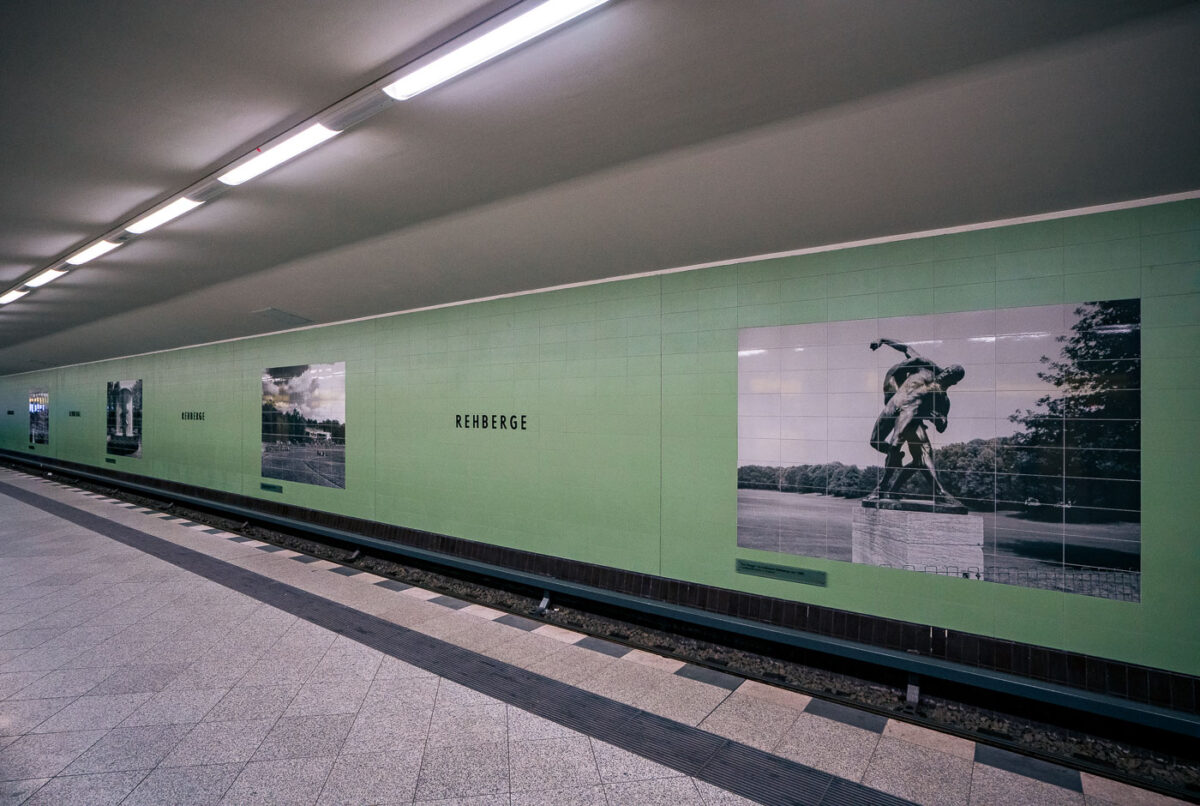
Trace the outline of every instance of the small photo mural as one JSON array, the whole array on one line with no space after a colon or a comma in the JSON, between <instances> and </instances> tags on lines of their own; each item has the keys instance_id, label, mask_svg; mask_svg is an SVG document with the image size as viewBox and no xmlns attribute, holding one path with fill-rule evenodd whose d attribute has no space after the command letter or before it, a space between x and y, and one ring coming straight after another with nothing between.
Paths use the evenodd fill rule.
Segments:
<instances>
[{"instance_id":1,"label":"small photo mural","mask_svg":"<svg viewBox=\"0 0 1200 806\"><path fill-rule=\"evenodd\" d=\"M110 381L107 385L107 427L106 450L108 454L133 458L141 458L142 452L143 380Z\"/></svg>"},{"instance_id":2,"label":"small photo mural","mask_svg":"<svg viewBox=\"0 0 1200 806\"><path fill-rule=\"evenodd\" d=\"M739 332L737 544L742 547L1132 601L1140 601L1140 299L1127 299L997 310L744 329Z\"/></svg>"},{"instance_id":3,"label":"small photo mural","mask_svg":"<svg viewBox=\"0 0 1200 806\"><path fill-rule=\"evenodd\" d=\"M30 444L49 444L49 394L47 390L29 390L29 411L30 423L29 440Z\"/></svg>"},{"instance_id":4,"label":"small photo mural","mask_svg":"<svg viewBox=\"0 0 1200 806\"><path fill-rule=\"evenodd\" d=\"M345 362L267 368L262 377L262 440L261 469L263 477L336 488L345 488Z\"/></svg>"}]
</instances>

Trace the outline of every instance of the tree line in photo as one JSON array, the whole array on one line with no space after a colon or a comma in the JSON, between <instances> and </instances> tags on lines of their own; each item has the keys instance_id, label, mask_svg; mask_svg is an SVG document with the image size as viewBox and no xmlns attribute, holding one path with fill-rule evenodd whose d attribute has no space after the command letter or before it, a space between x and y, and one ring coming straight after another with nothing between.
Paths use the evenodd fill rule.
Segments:
<instances>
[{"instance_id":1,"label":"tree line in photo","mask_svg":"<svg viewBox=\"0 0 1200 806\"><path fill-rule=\"evenodd\" d=\"M336 420L319 420L307 418L296 409L289 411L282 411L273 404L264 402L262 408L262 438L264 442L286 442L302 444L324 441L327 433L328 440L338 445L345 445L345 424Z\"/></svg>"}]
</instances>

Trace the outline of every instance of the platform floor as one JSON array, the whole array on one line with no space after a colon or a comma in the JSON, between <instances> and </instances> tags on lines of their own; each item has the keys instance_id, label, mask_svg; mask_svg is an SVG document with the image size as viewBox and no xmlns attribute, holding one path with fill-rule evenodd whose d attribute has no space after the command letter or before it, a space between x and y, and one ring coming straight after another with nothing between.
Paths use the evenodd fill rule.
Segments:
<instances>
[{"instance_id":1,"label":"platform floor","mask_svg":"<svg viewBox=\"0 0 1200 806\"><path fill-rule=\"evenodd\" d=\"M1149 792L914 726L513 616L20 473L0 469L0 806L11 804L433 804L472 806L726 805L752 803L1089 804L1115 806L1179 802Z\"/></svg>"}]
</instances>

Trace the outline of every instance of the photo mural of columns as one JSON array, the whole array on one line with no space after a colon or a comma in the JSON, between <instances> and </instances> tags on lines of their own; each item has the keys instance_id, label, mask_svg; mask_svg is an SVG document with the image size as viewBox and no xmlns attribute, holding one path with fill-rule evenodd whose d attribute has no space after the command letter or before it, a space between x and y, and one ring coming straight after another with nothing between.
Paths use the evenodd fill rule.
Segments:
<instances>
[{"instance_id":1,"label":"photo mural of columns","mask_svg":"<svg viewBox=\"0 0 1200 806\"><path fill-rule=\"evenodd\" d=\"M142 432L143 380L108 381L107 390L106 420L107 424L106 450L108 454L133 458L140 458L142 454Z\"/></svg>"},{"instance_id":2,"label":"photo mural of columns","mask_svg":"<svg viewBox=\"0 0 1200 806\"><path fill-rule=\"evenodd\" d=\"M345 489L345 431L346 427L345 362L267 368L262 377L262 477L335 488Z\"/></svg>"},{"instance_id":3,"label":"photo mural of columns","mask_svg":"<svg viewBox=\"0 0 1200 806\"><path fill-rule=\"evenodd\" d=\"M738 546L1124 600L1140 601L1140 300L1132 299L867 320L742 329L739 334Z\"/></svg>"},{"instance_id":4,"label":"photo mural of columns","mask_svg":"<svg viewBox=\"0 0 1200 806\"><path fill-rule=\"evenodd\" d=\"M29 440L30 444L49 444L49 392L43 388L29 391L29 415L30 419Z\"/></svg>"}]
</instances>

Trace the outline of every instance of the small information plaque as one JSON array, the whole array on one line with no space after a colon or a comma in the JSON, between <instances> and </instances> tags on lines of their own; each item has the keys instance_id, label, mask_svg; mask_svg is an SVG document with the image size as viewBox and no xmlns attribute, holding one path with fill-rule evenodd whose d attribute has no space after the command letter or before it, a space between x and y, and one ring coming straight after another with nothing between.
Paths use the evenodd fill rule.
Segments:
<instances>
[{"instance_id":1,"label":"small information plaque","mask_svg":"<svg viewBox=\"0 0 1200 806\"><path fill-rule=\"evenodd\" d=\"M826 572L743 559L736 559L736 569L737 573L824 587L826 586Z\"/></svg>"}]
</instances>

